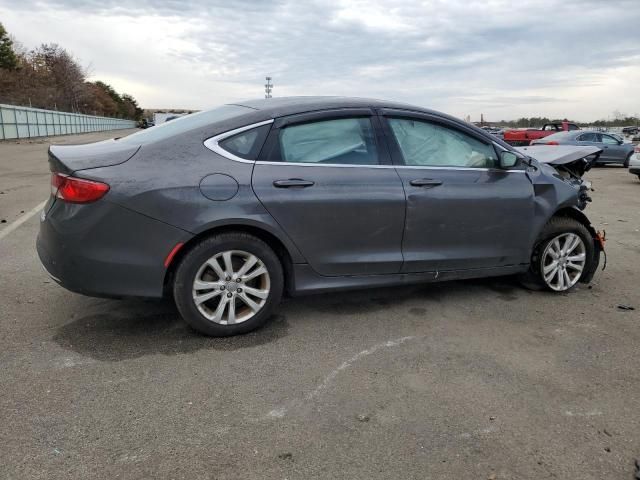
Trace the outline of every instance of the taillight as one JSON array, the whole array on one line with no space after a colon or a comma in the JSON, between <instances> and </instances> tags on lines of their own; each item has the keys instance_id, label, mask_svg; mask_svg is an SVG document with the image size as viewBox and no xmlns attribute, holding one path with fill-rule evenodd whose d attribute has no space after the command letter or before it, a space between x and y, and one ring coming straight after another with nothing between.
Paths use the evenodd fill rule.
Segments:
<instances>
[{"instance_id":1,"label":"taillight","mask_svg":"<svg viewBox=\"0 0 640 480\"><path fill-rule=\"evenodd\" d=\"M549 141L544 143L547 145L558 145L560 144L556 141Z\"/></svg>"},{"instance_id":2,"label":"taillight","mask_svg":"<svg viewBox=\"0 0 640 480\"><path fill-rule=\"evenodd\" d=\"M74 203L87 203L95 201L103 197L108 191L110 187L104 183L73 177L59 173L52 173L51 180L51 191L54 196L67 202Z\"/></svg>"},{"instance_id":3,"label":"taillight","mask_svg":"<svg viewBox=\"0 0 640 480\"><path fill-rule=\"evenodd\" d=\"M634 148L634 152L637 154L640 154L640 145L636 145Z\"/></svg>"}]
</instances>

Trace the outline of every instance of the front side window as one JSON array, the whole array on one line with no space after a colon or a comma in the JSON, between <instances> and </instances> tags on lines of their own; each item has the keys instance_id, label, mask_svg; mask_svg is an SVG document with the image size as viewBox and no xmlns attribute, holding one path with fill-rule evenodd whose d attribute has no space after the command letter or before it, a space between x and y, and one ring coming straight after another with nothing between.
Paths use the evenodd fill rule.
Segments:
<instances>
[{"instance_id":1,"label":"front side window","mask_svg":"<svg viewBox=\"0 0 640 480\"><path fill-rule=\"evenodd\" d=\"M592 133L584 133L577 138L578 141L589 142L596 142L597 140L596 134Z\"/></svg>"},{"instance_id":2,"label":"front side window","mask_svg":"<svg viewBox=\"0 0 640 480\"><path fill-rule=\"evenodd\" d=\"M497 163L495 151L492 145L484 143L465 133L434 123L422 120L395 118L390 118L389 123L402 154L406 165L417 166L486 168L495 168Z\"/></svg>"},{"instance_id":3,"label":"front side window","mask_svg":"<svg viewBox=\"0 0 640 480\"><path fill-rule=\"evenodd\" d=\"M288 126L283 128L280 132L281 161L296 163L374 165L379 163L374 133L370 118L341 118Z\"/></svg>"},{"instance_id":4,"label":"front side window","mask_svg":"<svg viewBox=\"0 0 640 480\"><path fill-rule=\"evenodd\" d=\"M614 145L618 145L619 141L614 138L608 135L602 135L602 143L607 144Z\"/></svg>"}]
</instances>

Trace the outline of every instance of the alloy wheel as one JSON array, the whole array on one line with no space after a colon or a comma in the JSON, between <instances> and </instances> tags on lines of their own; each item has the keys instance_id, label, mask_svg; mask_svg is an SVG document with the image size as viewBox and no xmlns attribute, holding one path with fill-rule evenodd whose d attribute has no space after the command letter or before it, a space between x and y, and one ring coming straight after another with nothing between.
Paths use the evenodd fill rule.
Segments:
<instances>
[{"instance_id":1,"label":"alloy wheel","mask_svg":"<svg viewBox=\"0 0 640 480\"><path fill-rule=\"evenodd\" d=\"M230 325L245 322L257 314L266 303L270 290L270 275L265 265L256 255L240 250L229 250L217 254L209 258L199 269L193 282L192 297L195 305L201 314L210 321L224 325Z\"/></svg>"},{"instance_id":2,"label":"alloy wheel","mask_svg":"<svg viewBox=\"0 0 640 480\"><path fill-rule=\"evenodd\" d=\"M586 262L586 249L583 241L581 237L574 233L563 233L555 237L549 241L542 255L541 264L542 275L545 282L553 291L564 291L568 290L576 284L580 278L584 269Z\"/></svg>"}]
</instances>

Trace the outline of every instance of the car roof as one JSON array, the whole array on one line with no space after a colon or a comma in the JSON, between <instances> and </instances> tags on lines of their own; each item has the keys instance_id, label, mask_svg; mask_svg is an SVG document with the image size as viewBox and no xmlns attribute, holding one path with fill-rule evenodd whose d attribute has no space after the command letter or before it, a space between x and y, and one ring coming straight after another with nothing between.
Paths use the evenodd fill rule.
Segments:
<instances>
[{"instance_id":1,"label":"car roof","mask_svg":"<svg viewBox=\"0 0 640 480\"><path fill-rule=\"evenodd\" d=\"M277 117L320 110L347 108L384 108L399 109L415 111L449 117L439 112L404 103L375 99L355 97L327 96L291 96L289 97L280 97L265 99L257 99L231 103L234 105L244 106L255 110L259 110L273 117Z\"/></svg>"}]
</instances>

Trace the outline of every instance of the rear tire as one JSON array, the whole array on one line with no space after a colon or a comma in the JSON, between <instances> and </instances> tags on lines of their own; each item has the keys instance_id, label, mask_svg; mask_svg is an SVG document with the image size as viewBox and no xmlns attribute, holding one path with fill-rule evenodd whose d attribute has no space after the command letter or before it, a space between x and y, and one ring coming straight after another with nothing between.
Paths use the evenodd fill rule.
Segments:
<instances>
[{"instance_id":1,"label":"rear tire","mask_svg":"<svg viewBox=\"0 0 640 480\"><path fill-rule=\"evenodd\" d=\"M529 271L520 277L521 283L527 288L535 290L546 290L564 293L573 289L590 269L594 260L595 250L592 236L586 227L575 219L567 217L553 217L543 228L533 249Z\"/></svg>"},{"instance_id":2,"label":"rear tire","mask_svg":"<svg viewBox=\"0 0 640 480\"><path fill-rule=\"evenodd\" d=\"M204 239L194 246L182 259L176 270L173 292L177 307L184 320L194 329L206 335L217 337L221 337L247 333L263 326L270 318L274 309L281 300L284 284L284 278L282 264L272 249L263 241L251 235L238 232L230 232L212 236Z\"/></svg>"}]
</instances>

